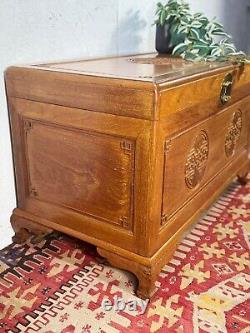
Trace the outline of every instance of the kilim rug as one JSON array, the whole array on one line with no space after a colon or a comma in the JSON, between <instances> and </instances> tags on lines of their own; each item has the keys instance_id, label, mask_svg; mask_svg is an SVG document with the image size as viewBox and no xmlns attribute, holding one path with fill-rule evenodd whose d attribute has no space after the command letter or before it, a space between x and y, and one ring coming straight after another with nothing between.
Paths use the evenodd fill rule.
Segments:
<instances>
[{"instance_id":1,"label":"kilim rug","mask_svg":"<svg viewBox=\"0 0 250 333\"><path fill-rule=\"evenodd\" d=\"M141 301L132 293L136 282L132 274L102 264L93 247L82 242L58 233L49 234L38 244L32 244L32 239L22 245L13 244L0 251L0 332L89 333L145 332L210 333L232 332L250 333L250 261L249 256L250 234L250 186L242 187L234 183L228 189L182 241L169 264L162 271L157 282L158 290L142 315ZM138 300L137 307L126 307L122 310L112 307L107 310L103 305L103 300L107 299L114 303L119 297L128 305Z\"/></svg>"}]
</instances>

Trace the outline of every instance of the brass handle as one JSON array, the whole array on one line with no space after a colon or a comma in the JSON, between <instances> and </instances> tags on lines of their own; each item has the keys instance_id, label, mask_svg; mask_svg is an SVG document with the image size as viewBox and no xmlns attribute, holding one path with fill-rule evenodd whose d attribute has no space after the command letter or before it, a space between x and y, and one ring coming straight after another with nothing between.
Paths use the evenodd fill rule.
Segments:
<instances>
[{"instance_id":1,"label":"brass handle","mask_svg":"<svg viewBox=\"0 0 250 333\"><path fill-rule=\"evenodd\" d=\"M224 104L230 101L232 97L228 95L223 95L222 98L222 102L224 102Z\"/></svg>"},{"instance_id":2,"label":"brass handle","mask_svg":"<svg viewBox=\"0 0 250 333\"><path fill-rule=\"evenodd\" d=\"M226 104L227 103L231 100L232 97L231 96L233 81L233 77L231 73L230 73L226 75L223 81L221 88L220 98L222 105Z\"/></svg>"}]
</instances>

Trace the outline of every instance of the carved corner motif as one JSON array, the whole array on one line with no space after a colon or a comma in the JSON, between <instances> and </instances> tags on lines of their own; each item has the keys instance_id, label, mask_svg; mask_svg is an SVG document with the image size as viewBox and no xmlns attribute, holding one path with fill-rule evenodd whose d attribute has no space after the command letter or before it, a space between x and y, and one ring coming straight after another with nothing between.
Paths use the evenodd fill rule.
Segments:
<instances>
[{"instance_id":1,"label":"carved corner motif","mask_svg":"<svg viewBox=\"0 0 250 333\"><path fill-rule=\"evenodd\" d=\"M228 128L225 140L225 153L227 157L230 157L234 155L235 149L238 141L239 141L242 129L242 122L243 124L242 118L242 114L241 110L236 110L238 111L234 112L232 120Z\"/></svg>"},{"instance_id":2,"label":"carved corner motif","mask_svg":"<svg viewBox=\"0 0 250 333\"><path fill-rule=\"evenodd\" d=\"M152 275L152 268L148 266L142 266L141 270L144 277L150 278Z\"/></svg>"},{"instance_id":3,"label":"carved corner motif","mask_svg":"<svg viewBox=\"0 0 250 333\"><path fill-rule=\"evenodd\" d=\"M129 229L129 221L127 216L122 216L119 220L120 223L123 228Z\"/></svg>"},{"instance_id":4,"label":"carved corner motif","mask_svg":"<svg viewBox=\"0 0 250 333\"><path fill-rule=\"evenodd\" d=\"M172 140L167 140L166 142L165 140L164 151L164 152L166 156L169 152L171 148L172 144Z\"/></svg>"},{"instance_id":5,"label":"carved corner motif","mask_svg":"<svg viewBox=\"0 0 250 333\"><path fill-rule=\"evenodd\" d=\"M168 218L168 215L167 214L163 214L161 217L161 225L163 225L167 222Z\"/></svg>"},{"instance_id":6,"label":"carved corner motif","mask_svg":"<svg viewBox=\"0 0 250 333\"><path fill-rule=\"evenodd\" d=\"M37 197L38 195L38 193L36 189L35 188L31 188L30 191L30 195L34 197Z\"/></svg>"},{"instance_id":7,"label":"carved corner motif","mask_svg":"<svg viewBox=\"0 0 250 333\"><path fill-rule=\"evenodd\" d=\"M127 140L123 140L120 144L120 146L124 153L128 155L131 155L134 150L134 146L133 142Z\"/></svg>"},{"instance_id":8,"label":"carved corner motif","mask_svg":"<svg viewBox=\"0 0 250 333\"><path fill-rule=\"evenodd\" d=\"M32 129L33 125L31 121L29 120L24 120L24 128L26 132L27 132Z\"/></svg>"},{"instance_id":9,"label":"carved corner motif","mask_svg":"<svg viewBox=\"0 0 250 333\"><path fill-rule=\"evenodd\" d=\"M204 175L207 164L208 157L209 153L209 140L206 131L202 130L196 137L194 143L187 156L185 168L185 180L187 187L191 189L196 187L201 181Z\"/></svg>"}]
</instances>

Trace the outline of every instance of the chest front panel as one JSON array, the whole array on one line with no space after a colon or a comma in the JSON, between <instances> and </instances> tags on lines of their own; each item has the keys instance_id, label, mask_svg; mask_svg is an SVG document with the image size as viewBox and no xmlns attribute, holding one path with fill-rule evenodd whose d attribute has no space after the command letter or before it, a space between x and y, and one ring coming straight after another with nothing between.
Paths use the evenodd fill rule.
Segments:
<instances>
[{"instance_id":1,"label":"chest front panel","mask_svg":"<svg viewBox=\"0 0 250 333\"><path fill-rule=\"evenodd\" d=\"M166 147L164 167L163 194L162 214L163 224L179 209L201 190L209 182L214 178L228 165L236 158L243 154L247 155L248 124L249 110L249 97L244 100L236 104L203 122L180 134L171 138L167 138L165 143Z\"/></svg>"}]
</instances>

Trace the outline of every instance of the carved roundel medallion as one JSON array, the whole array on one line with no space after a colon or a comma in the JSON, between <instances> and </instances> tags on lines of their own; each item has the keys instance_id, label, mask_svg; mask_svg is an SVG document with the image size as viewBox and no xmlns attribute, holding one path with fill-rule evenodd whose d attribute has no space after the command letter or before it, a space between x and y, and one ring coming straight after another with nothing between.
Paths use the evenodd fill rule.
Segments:
<instances>
[{"instance_id":1,"label":"carved roundel medallion","mask_svg":"<svg viewBox=\"0 0 250 333\"><path fill-rule=\"evenodd\" d=\"M228 128L225 140L225 152L227 157L229 157L233 155L238 141L240 137L242 129L242 112L239 110L237 110L234 114L231 122Z\"/></svg>"},{"instance_id":2,"label":"carved roundel medallion","mask_svg":"<svg viewBox=\"0 0 250 333\"><path fill-rule=\"evenodd\" d=\"M185 178L186 184L189 188L193 188L197 186L200 182L204 175L207 163L209 150L209 143L208 136L206 132L202 130L196 137L193 145L191 149L188 154L185 167Z\"/></svg>"}]
</instances>

